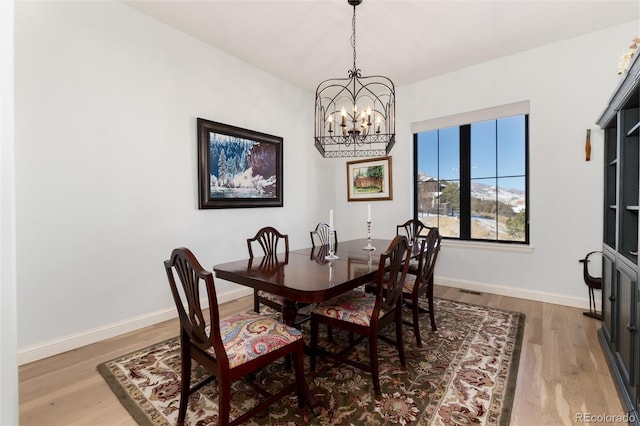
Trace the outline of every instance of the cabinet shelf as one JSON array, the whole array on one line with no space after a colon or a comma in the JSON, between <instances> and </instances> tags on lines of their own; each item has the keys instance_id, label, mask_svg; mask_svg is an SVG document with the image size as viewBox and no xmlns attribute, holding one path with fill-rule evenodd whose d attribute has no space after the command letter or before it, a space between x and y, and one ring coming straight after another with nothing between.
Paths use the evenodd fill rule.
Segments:
<instances>
[{"instance_id":1,"label":"cabinet shelf","mask_svg":"<svg viewBox=\"0 0 640 426\"><path fill-rule=\"evenodd\" d=\"M609 163L609 166L613 166L617 165L618 161L617 158L613 160Z\"/></svg>"},{"instance_id":2,"label":"cabinet shelf","mask_svg":"<svg viewBox=\"0 0 640 426\"><path fill-rule=\"evenodd\" d=\"M628 137L633 136L638 136L640 133L640 122L637 122L627 133L627 135Z\"/></svg>"},{"instance_id":3,"label":"cabinet shelf","mask_svg":"<svg viewBox=\"0 0 640 426\"><path fill-rule=\"evenodd\" d=\"M626 206L626 208L628 211L637 212L639 211L639 206L637 205L628 205L630 206Z\"/></svg>"}]
</instances>

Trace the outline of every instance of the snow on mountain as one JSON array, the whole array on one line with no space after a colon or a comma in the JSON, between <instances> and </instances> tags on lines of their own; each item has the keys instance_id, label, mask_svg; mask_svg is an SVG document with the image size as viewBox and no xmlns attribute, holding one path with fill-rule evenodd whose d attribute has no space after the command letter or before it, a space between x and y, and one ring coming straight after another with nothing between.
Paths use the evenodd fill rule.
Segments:
<instances>
[{"instance_id":1,"label":"snow on mountain","mask_svg":"<svg viewBox=\"0 0 640 426\"><path fill-rule=\"evenodd\" d=\"M474 182L471 183L471 194L472 198L478 198L484 200L494 200L496 199L512 206L514 211L518 212L526 207L526 201L525 192L521 190L510 188L498 188L497 191L495 186ZM436 180L431 176L419 173L419 180L424 182Z\"/></svg>"},{"instance_id":2,"label":"snow on mountain","mask_svg":"<svg viewBox=\"0 0 640 426\"><path fill-rule=\"evenodd\" d=\"M496 191L498 200L514 206L519 204L520 201L524 201L525 197L525 192L520 190L509 188L498 188L497 191L495 186L477 183L471 183L471 196L485 200L496 200Z\"/></svg>"}]
</instances>

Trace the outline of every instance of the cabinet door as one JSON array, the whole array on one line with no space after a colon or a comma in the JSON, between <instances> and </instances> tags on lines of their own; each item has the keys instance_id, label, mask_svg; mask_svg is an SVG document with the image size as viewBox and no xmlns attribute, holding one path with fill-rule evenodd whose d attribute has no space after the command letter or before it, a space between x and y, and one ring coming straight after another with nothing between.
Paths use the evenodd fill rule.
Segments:
<instances>
[{"instance_id":1,"label":"cabinet door","mask_svg":"<svg viewBox=\"0 0 640 426\"><path fill-rule=\"evenodd\" d=\"M617 273L617 284L618 296L616 301L618 309L618 317L616 338L617 342L616 360L622 379L629 394L630 401L636 401L637 350L637 318L636 314L637 296L637 273L635 268L631 268L624 264L619 257L616 265Z\"/></svg>"},{"instance_id":2,"label":"cabinet door","mask_svg":"<svg viewBox=\"0 0 640 426\"><path fill-rule=\"evenodd\" d=\"M616 291L616 281L615 254L610 254L604 246L602 260L603 258L602 273L603 280L602 297L602 306L601 310L603 319L602 328L605 337L612 351L614 351L613 343L616 339L615 332L616 334L614 318L616 318L616 314L615 310L616 306L615 300L617 295Z\"/></svg>"}]
</instances>

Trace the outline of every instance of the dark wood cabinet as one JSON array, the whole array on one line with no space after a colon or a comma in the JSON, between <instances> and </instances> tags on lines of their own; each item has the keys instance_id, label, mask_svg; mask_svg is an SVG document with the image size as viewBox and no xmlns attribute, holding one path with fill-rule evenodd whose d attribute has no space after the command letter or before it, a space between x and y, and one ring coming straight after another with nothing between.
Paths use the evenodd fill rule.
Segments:
<instances>
[{"instance_id":1,"label":"dark wood cabinet","mask_svg":"<svg viewBox=\"0 0 640 426\"><path fill-rule=\"evenodd\" d=\"M627 72L616 89L607 107L597 123L604 131L605 144L604 153L603 259L602 326L599 332L599 339L606 356L624 405L629 414L629 422L640 426L637 414L640 410L640 396L637 391L640 378L640 338L638 329L640 325L640 289L638 285L638 259L640 184L639 166L640 158L640 61L637 54Z\"/></svg>"}]
</instances>

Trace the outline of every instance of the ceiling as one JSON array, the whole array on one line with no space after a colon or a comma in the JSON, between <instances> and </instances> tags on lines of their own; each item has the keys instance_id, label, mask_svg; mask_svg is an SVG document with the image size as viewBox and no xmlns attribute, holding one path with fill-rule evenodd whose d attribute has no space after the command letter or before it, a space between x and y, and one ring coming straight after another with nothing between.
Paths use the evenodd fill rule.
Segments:
<instances>
[{"instance_id":1,"label":"ceiling","mask_svg":"<svg viewBox=\"0 0 640 426\"><path fill-rule=\"evenodd\" d=\"M514 0L365 0L356 9L356 30L357 64L363 75L385 75L400 86L515 53L631 21L640 19L640 0L540 0L536 1ZM350 43L353 8L344 0L216 0L198 1L176 0L122 0L137 10L296 85L312 91L325 79L346 77L353 64L353 51ZM620 54L624 54L629 46L621 45Z\"/></svg>"}]
</instances>

